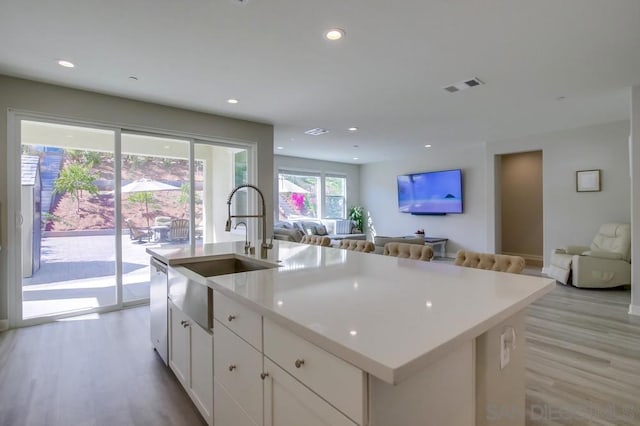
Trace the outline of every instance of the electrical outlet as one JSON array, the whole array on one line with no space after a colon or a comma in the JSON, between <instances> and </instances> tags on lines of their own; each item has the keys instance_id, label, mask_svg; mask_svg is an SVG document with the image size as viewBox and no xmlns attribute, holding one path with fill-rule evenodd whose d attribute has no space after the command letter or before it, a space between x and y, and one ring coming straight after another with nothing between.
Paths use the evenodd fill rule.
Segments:
<instances>
[{"instance_id":1,"label":"electrical outlet","mask_svg":"<svg viewBox=\"0 0 640 426\"><path fill-rule=\"evenodd\" d=\"M507 335L506 333L500 335L500 368L503 369L509 364L510 360L510 346Z\"/></svg>"}]
</instances>

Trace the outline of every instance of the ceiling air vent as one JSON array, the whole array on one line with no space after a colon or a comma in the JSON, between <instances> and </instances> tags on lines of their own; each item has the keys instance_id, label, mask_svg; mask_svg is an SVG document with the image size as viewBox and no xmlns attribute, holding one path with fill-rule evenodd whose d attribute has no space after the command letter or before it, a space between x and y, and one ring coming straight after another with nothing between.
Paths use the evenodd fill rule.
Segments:
<instances>
[{"instance_id":1,"label":"ceiling air vent","mask_svg":"<svg viewBox=\"0 0 640 426\"><path fill-rule=\"evenodd\" d=\"M329 132L329 130L321 128L314 128L303 132L306 134L310 135L317 136L325 134Z\"/></svg>"},{"instance_id":2,"label":"ceiling air vent","mask_svg":"<svg viewBox=\"0 0 640 426\"><path fill-rule=\"evenodd\" d=\"M455 83L448 86L444 87L444 90L450 93L455 93L466 89L485 84L479 79L474 77L474 78Z\"/></svg>"}]
</instances>

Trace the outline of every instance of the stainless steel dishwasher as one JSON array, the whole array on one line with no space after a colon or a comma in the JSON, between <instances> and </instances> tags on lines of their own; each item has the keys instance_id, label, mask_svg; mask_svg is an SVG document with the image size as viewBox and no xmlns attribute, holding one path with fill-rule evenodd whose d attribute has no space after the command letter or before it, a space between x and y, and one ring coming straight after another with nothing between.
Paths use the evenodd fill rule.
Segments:
<instances>
[{"instance_id":1,"label":"stainless steel dishwasher","mask_svg":"<svg viewBox=\"0 0 640 426\"><path fill-rule=\"evenodd\" d=\"M150 327L151 339L153 346L162 359L165 364L168 365L168 287L167 265L152 257L150 259Z\"/></svg>"}]
</instances>

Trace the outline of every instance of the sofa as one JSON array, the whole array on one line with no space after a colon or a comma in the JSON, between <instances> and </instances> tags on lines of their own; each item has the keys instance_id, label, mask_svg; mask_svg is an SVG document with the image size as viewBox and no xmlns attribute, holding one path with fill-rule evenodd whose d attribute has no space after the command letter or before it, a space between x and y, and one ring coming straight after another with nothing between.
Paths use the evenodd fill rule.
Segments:
<instances>
[{"instance_id":1,"label":"sofa","mask_svg":"<svg viewBox=\"0 0 640 426\"><path fill-rule=\"evenodd\" d=\"M366 239L366 234L355 233L356 229L352 220L318 220L314 221L304 220L292 220L290 221L282 221L274 223L274 239L296 242L300 242L304 235L309 235L328 236L334 242L344 239Z\"/></svg>"}]
</instances>

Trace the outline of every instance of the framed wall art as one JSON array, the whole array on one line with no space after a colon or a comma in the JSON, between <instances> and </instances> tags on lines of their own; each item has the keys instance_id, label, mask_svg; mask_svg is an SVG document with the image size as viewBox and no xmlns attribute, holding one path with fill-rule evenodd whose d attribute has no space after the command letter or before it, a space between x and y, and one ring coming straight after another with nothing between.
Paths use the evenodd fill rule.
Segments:
<instances>
[{"instance_id":1,"label":"framed wall art","mask_svg":"<svg viewBox=\"0 0 640 426\"><path fill-rule=\"evenodd\" d=\"M576 192L596 192L601 191L601 169L595 169L593 170L584 170L576 171Z\"/></svg>"}]
</instances>

